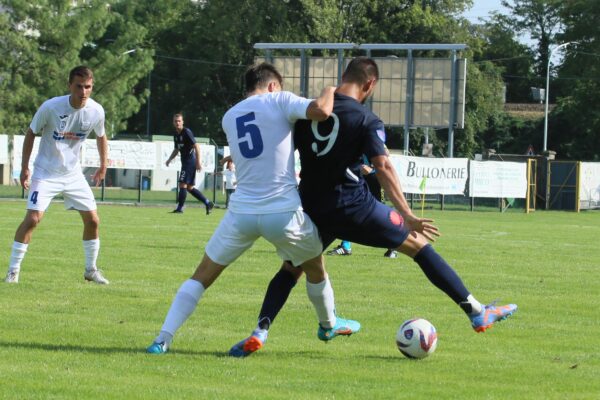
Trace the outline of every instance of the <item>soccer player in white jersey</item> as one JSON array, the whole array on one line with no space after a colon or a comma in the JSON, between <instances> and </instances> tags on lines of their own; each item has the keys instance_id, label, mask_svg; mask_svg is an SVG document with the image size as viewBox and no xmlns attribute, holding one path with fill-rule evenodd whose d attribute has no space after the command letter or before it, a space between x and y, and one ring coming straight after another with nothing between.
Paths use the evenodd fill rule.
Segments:
<instances>
[{"instance_id":1,"label":"soccer player in white jersey","mask_svg":"<svg viewBox=\"0 0 600 400\"><path fill-rule=\"evenodd\" d=\"M274 67L266 62L249 68L245 75L247 98L233 107L224 115L222 123L231 151L231 156L237 167L238 185L230 200L229 208L220 224L206 246L203 258L192 277L181 285L168 312L160 333L147 349L148 353L161 354L166 352L172 341L174 334L193 312L204 292L217 278L227 266L233 262L259 238L263 237L275 246L278 255L284 260L290 260L294 266L300 266L306 274L307 293L316 310L319 321L318 335L332 338L338 335L348 335L361 329L358 322L335 317L333 290L323 265L322 246L316 227L302 209L299 195L297 191L294 164L294 146L291 132L294 122L300 118L323 122L332 112L334 87L325 88L318 99L310 100L282 90L282 77ZM266 330L263 337L259 331L253 341L248 341L245 346L261 348L266 337Z\"/></svg>"},{"instance_id":2,"label":"soccer player in white jersey","mask_svg":"<svg viewBox=\"0 0 600 400\"><path fill-rule=\"evenodd\" d=\"M105 178L107 164L107 141L104 128L105 114L102 106L90 98L94 83L92 70L85 66L78 66L70 71L68 85L71 94L52 98L44 102L35 114L26 134L23 146L20 180L22 186L29 191L26 216L16 231L5 283L18 283L20 268L33 232L42 219L44 214L52 199L59 194L63 195L65 208L79 211L84 224L83 241L85 256L85 280L103 284L109 283L96 265L100 244L98 231L99 223L94 196L82 172L79 160L81 145L91 132L95 132L100 161L100 166L92 177L97 185ZM29 169L29 162L36 134L42 133L38 154L34 162L33 177Z\"/></svg>"}]
</instances>

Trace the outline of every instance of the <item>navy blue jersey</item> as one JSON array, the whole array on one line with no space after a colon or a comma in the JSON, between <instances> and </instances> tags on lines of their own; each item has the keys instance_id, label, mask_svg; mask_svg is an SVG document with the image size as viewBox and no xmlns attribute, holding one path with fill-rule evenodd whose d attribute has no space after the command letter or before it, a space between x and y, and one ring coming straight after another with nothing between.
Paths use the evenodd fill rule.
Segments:
<instances>
[{"instance_id":1,"label":"navy blue jersey","mask_svg":"<svg viewBox=\"0 0 600 400\"><path fill-rule=\"evenodd\" d=\"M365 158L370 159L376 156L387 155L385 144L385 132L383 122L373 113L353 98L335 93L333 113L329 119L320 123L304 120L296 122L294 140L300 155L301 167L300 192L303 208L318 227L325 248L336 238L342 239L370 246L386 248L396 248L406 239L408 232L403 225L403 219L398 212L380 202L372 195L360 170Z\"/></svg>"},{"instance_id":2,"label":"navy blue jersey","mask_svg":"<svg viewBox=\"0 0 600 400\"><path fill-rule=\"evenodd\" d=\"M342 206L359 201L368 190L360 171L364 155L369 159L375 156L388 154L385 148L385 132L383 122L372 112L353 98L335 93L333 114L325 121L319 123L306 120L296 122L294 140L301 159L300 187L303 203L317 202L323 205Z\"/></svg>"},{"instance_id":3,"label":"navy blue jersey","mask_svg":"<svg viewBox=\"0 0 600 400\"><path fill-rule=\"evenodd\" d=\"M195 163L195 158L196 156L194 146L197 143L192 132L190 129L184 127L181 133L175 133L174 138L174 144L175 148L179 150L180 155L182 164L187 163Z\"/></svg>"}]
</instances>

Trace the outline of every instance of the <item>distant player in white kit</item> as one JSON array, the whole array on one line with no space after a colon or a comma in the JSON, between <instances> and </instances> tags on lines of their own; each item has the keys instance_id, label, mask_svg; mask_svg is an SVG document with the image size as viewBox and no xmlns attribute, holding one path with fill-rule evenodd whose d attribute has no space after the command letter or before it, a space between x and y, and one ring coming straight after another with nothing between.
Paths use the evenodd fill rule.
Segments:
<instances>
[{"instance_id":1,"label":"distant player in white kit","mask_svg":"<svg viewBox=\"0 0 600 400\"><path fill-rule=\"evenodd\" d=\"M348 335L359 330L360 326L357 322L336 317L333 292L321 258L322 245L316 227L302 210L296 182L294 166L294 146L291 132L295 121L299 119L324 121L332 112L334 87L325 88L318 99L312 100L299 97L290 92L282 91L282 77L271 64L263 63L249 69L245 75L247 98L234 106L223 117L222 126L227 136L232 158L237 167L238 185L230 200L229 209L205 248L205 254L193 276L181 285L169 310L159 335L147 349L148 353L161 354L167 351L175 333L193 312L204 292L217 278L226 267L234 261L261 236L274 245L281 260L290 260L294 266L301 266L306 274L308 295L315 308L319 321L319 332L323 331L332 338L338 335ZM262 340L248 342L247 346L262 346Z\"/></svg>"},{"instance_id":2,"label":"distant player in white kit","mask_svg":"<svg viewBox=\"0 0 600 400\"><path fill-rule=\"evenodd\" d=\"M91 189L84 177L79 160L80 150L83 142L91 132L95 132L100 160L100 166L92 177L97 185L105 178L107 163L107 150L108 146L104 128L105 114L102 106L90 98L94 83L92 70L85 66L78 66L70 71L68 86L71 94L52 98L44 102L37 111L26 134L23 146L20 180L22 186L29 191L26 214L15 235L9 266L5 282L10 283L18 283L20 268L33 232L41 220L52 199L62 193L66 209L78 210L84 223L83 242L85 257L84 279L104 285L109 283L96 265L100 244L98 232L99 221L95 199ZM37 133L42 133L39 151L34 163L34 174L30 177L29 162L35 138Z\"/></svg>"}]
</instances>

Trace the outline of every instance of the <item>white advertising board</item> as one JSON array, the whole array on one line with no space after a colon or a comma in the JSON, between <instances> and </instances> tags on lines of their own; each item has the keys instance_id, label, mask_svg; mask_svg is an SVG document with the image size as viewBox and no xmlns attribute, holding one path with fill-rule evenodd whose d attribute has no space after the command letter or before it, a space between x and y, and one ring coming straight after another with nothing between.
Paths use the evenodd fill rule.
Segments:
<instances>
[{"instance_id":1,"label":"white advertising board","mask_svg":"<svg viewBox=\"0 0 600 400\"><path fill-rule=\"evenodd\" d=\"M8 135L0 135L0 164L8 164L9 160L8 154Z\"/></svg>"},{"instance_id":2,"label":"white advertising board","mask_svg":"<svg viewBox=\"0 0 600 400\"><path fill-rule=\"evenodd\" d=\"M154 143L156 143L158 147L159 157L160 155L159 169L167 171L180 171L181 167L181 162L178 154L169 164L169 166L166 166L166 162L169 158L174 148L173 142L162 141L158 141Z\"/></svg>"},{"instance_id":3,"label":"white advertising board","mask_svg":"<svg viewBox=\"0 0 600 400\"><path fill-rule=\"evenodd\" d=\"M579 193L580 205L582 209L591 208L600 208L600 163L584 162L580 162L580 176Z\"/></svg>"},{"instance_id":4,"label":"white advertising board","mask_svg":"<svg viewBox=\"0 0 600 400\"><path fill-rule=\"evenodd\" d=\"M527 163L491 161L470 161L470 170L469 193L471 197L506 198L525 198L527 191Z\"/></svg>"},{"instance_id":5,"label":"white advertising board","mask_svg":"<svg viewBox=\"0 0 600 400\"><path fill-rule=\"evenodd\" d=\"M171 171L180 171L181 167L181 161L178 154L170 163L168 167L166 166L166 162L173 151L174 147L173 142L160 141L162 142L156 142L158 145L158 150L160 153L160 169ZM202 172L209 173L213 172L215 168L215 146L212 145L200 144L200 152Z\"/></svg>"},{"instance_id":6,"label":"white advertising board","mask_svg":"<svg viewBox=\"0 0 600 400\"><path fill-rule=\"evenodd\" d=\"M22 155L23 144L25 136L21 135L14 135L13 138L13 171L12 178L19 179L21 171ZM36 136L34 144L31 155L29 161L29 168L32 175L33 173L33 164L37 155L39 150L40 138Z\"/></svg>"},{"instance_id":7,"label":"white advertising board","mask_svg":"<svg viewBox=\"0 0 600 400\"><path fill-rule=\"evenodd\" d=\"M215 154L216 150L214 145L210 145L200 144L201 162L202 167L202 171L206 173L211 173L215 171L216 163Z\"/></svg>"},{"instance_id":8,"label":"white advertising board","mask_svg":"<svg viewBox=\"0 0 600 400\"><path fill-rule=\"evenodd\" d=\"M407 193L426 194L442 194L446 195L455 194L464 194L468 173L468 159L464 158L434 158L416 157L396 155L390 155L390 159L398 174L403 192Z\"/></svg>"},{"instance_id":9,"label":"white advertising board","mask_svg":"<svg viewBox=\"0 0 600 400\"><path fill-rule=\"evenodd\" d=\"M148 142L120 141L108 141L108 168L146 170L150 170L156 168L156 144ZM84 142L82 164L83 167L99 167L100 161L96 141L91 140Z\"/></svg>"}]
</instances>

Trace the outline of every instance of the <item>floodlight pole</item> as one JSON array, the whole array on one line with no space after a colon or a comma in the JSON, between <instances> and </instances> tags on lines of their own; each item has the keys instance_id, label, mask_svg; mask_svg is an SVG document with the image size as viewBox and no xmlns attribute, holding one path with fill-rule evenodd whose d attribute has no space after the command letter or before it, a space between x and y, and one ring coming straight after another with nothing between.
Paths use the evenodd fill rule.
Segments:
<instances>
[{"instance_id":1,"label":"floodlight pole","mask_svg":"<svg viewBox=\"0 0 600 400\"><path fill-rule=\"evenodd\" d=\"M147 101L147 107L146 126L146 134L148 141L151 141L150 121L151 105L151 76L152 70L150 70L148 74L148 79L147 84L149 92L148 98Z\"/></svg>"},{"instance_id":2,"label":"floodlight pole","mask_svg":"<svg viewBox=\"0 0 600 400\"><path fill-rule=\"evenodd\" d=\"M412 49L407 49L407 85L406 94L407 98L405 107L404 140L403 148L404 146L403 154L407 156L409 155L410 145L410 128L413 118L413 106L414 96L415 78L414 73L415 75L414 61Z\"/></svg>"},{"instance_id":3,"label":"floodlight pole","mask_svg":"<svg viewBox=\"0 0 600 400\"><path fill-rule=\"evenodd\" d=\"M149 94L147 104L146 128L146 135L148 140L151 141L150 126L150 114L151 110L150 106L151 94L151 76L152 70L150 70L148 74L147 86L149 91ZM123 56L129 54L134 53L139 49L137 48L133 48L135 49L130 49L125 51L120 54L120 56Z\"/></svg>"},{"instance_id":4,"label":"floodlight pole","mask_svg":"<svg viewBox=\"0 0 600 400\"><path fill-rule=\"evenodd\" d=\"M543 151L546 152L547 150L547 144L548 122L549 95L550 66L551 59L554 52L560 49L576 42L566 42L551 49L548 57L547 68L546 84L545 99L544 126L543 147Z\"/></svg>"}]
</instances>

